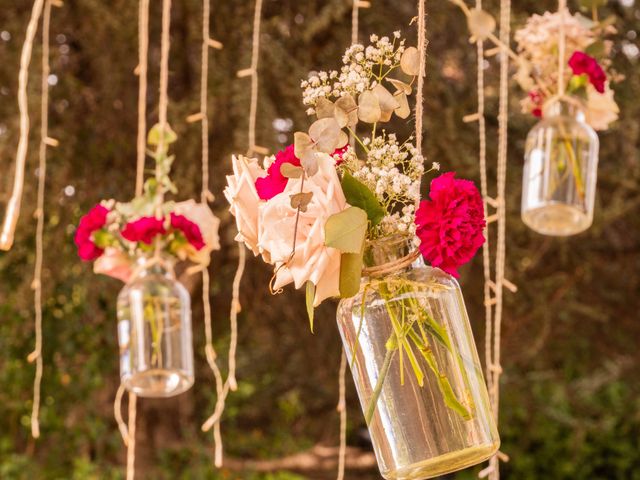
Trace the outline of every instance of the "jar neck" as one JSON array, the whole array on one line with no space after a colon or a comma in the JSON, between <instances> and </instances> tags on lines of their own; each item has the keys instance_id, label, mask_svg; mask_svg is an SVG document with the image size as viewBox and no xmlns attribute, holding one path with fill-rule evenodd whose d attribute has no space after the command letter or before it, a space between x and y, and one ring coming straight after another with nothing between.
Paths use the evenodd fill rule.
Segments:
<instances>
[{"instance_id":1,"label":"jar neck","mask_svg":"<svg viewBox=\"0 0 640 480\"><path fill-rule=\"evenodd\" d=\"M363 272L363 277L376 277L394 274L409 270L418 262L421 262L421 257L417 252L416 248L413 241L413 236L395 235L394 236L386 237L367 242L365 246L363 261L364 265Z\"/></svg>"},{"instance_id":2,"label":"jar neck","mask_svg":"<svg viewBox=\"0 0 640 480\"><path fill-rule=\"evenodd\" d=\"M583 124L586 120L584 110L577 100L564 99L557 99L549 101L544 107L543 112L543 118L547 118L561 116L570 117Z\"/></svg>"},{"instance_id":3,"label":"jar neck","mask_svg":"<svg viewBox=\"0 0 640 480\"><path fill-rule=\"evenodd\" d=\"M174 265L174 260L165 256L159 256L155 255L153 256L141 256L137 258L135 263L136 265L132 278L140 278L151 275L161 275L173 279L175 278Z\"/></svg>"}]
</instances>

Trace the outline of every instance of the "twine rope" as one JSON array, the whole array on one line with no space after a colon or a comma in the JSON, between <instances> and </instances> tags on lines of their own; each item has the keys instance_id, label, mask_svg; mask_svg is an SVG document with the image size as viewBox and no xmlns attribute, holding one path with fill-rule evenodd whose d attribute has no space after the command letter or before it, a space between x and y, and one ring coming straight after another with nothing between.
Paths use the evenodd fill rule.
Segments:
<instances>
[{"instance_id":1,"label":"twine rope","mask_svg":"<svg viewBox=\"0 0 640 480\"><path fill-rule=\"evenodd\" d=\"M339 372L339 401L337 407L340 419L340 442L338 460L338 469L337 480L343 480L345 475L346 444L347 426L346 386L346 372L347 362L346 353L343 347L342 351Z\"/></svg>"},{"instance_id":2,"label":"twine rope","mask_svg":"<svg viewBox=\"0 0 640 480\"><path fill-rule=\"evenodd\" d=\"M497 241L495 267L495 309L493 323L493 359L491 363L492 380L491 381L490 396L495 422L499 422L500 376L502 371L501 362L501 332L503 309L503 294L506 248L506 226L505 193L508 143L508 94L509 56L507 51L501 48L500 57L500 71L499 94L498 137L497 184ZM510 27L511 5L510 0L500 0L500 25L499 38L503 44L508 45L510 38ZM499 480L500 476L499 467L499 455L490 458L489 471L489 480Z\"/></svg>"},{"instance_id":3,"label":"twine rope","mask_svg":"<svg viewBox=\"0 0 640 480\"><path fill-rule=\"evenodd\" d=\"M376 277L385 276L396 272L411 265L414 261L420 257L420 253L419 249L415 249L410 253L396 260L379 265L363 268L362 272L362 276L369 277Z\"/></svg>"},{"instance_id":4,"label":"twine rope","mask_svg":"<svg viewBox=\"0 0 640 480\"><path fill-rule=\"evenodd\" d=\"M418 0L418 13L417 28L418 32L417 47L420 56L419 67L419 74L417 79L415 112L416 122L416 147L420 155L422 155L423 124L424 94L423 96L426 65L426 35L425 0ZM418 196L415 205L416 210L419 207L420 199Z\"/></svg>"},{"instance_id":5,"label":"twine rope","mask_svg":"<svg viewBox=\"0 0 640 480\"><path fill-rule=\"evenodd\" d=\"M561 18L560 26L559 30L558 49L558 96L561 97L565 94L565 90L564 73L565 69L566 41L565 29L566 13L567 9L566 4L566 0L559 0L559 11Z\"/></svg>"},{"instance_id":6,"label":"twine rope","mask_svg":"<svg viewBox=\"0 0 640 480\"><path fill-rule=\"evenodd\" d=\"M5 216L0 234L0 250L9 250L13 245L15 230L20 212L21 201L24 185L24 178L26 159L28 147L30 122L28 108L28 97L27 92L29 68L32 54L33 44L41 14L43 10L44 0L35 0L33 6L22 49L20 62L18 92L19 124L19 139L16 156L16 165L12 193L7 204Z\"/></svg>"},{"instance_id":7,"label":"twine rope","mask_svg":"<svg viewBox=\"0 0 640 480\"><path fill-rule=\"evenodd\" d=\"M133 393L129 391L128 416L127 457L126 480L134 480L135 474L135 457L136 435L136 426L137 404L137 396Z\"/></svg>"},{"instance_id":8,"label":"twine rope","mask_svg":"<svg viewBox=\"0 0 640 480\"><path fill-rule=\"evenodd\" d=\"M258 73L258 66L260 43L260 32L262 8L263 0L256 0L253 24L252 49L251 66L251 94L249 120L248 139L249 146L247 155L251 157L256 145L256 124L259 80Z\"/></svg>"},{"instance_id":9,"label":"twine rope","mask_svg":"<svg viewBox=\"0 0 640 480\"><path fill-rule=\"evenodd\" d=\"M120 384L116 393L114 401L114 417L116 421L117 425L122 437L124 444L127 445L129 444L128 428L122 416L122 399L124 394L126 390L124 386Z\"/></svg>"},{"instance_id":10,"label":"twine rope","mask_svg":"<svg viewBox=\"0 0 640 480\"><path fill-rule=\"evenodd\" d=\"M46 0L44 7L43 17L42 50L41 113L41 137L39 149L39 159L37 197L37 203L35 215L37 222L36 226L34 279L33 283L34 295L35 323L35 348L29 357L30 362L35 359L36 366L33 389L33 400L31 418L31 430L33 438L39 438L40 434L39 421L39 416L41 397L41 383L43 372L42 345L43 341L42 326L43 309L42 304L42 277L44 222L44 199L47 161L48 115L48 78L50 70L49 63L49 52L51 5L50 0Z\"/></svg>"},{"instance_id":11,"label":"twine rope","mask_svg":"<svg viewBox=\"0 0 640 480\"><path fill-rule=\"evenodd\" d=\"M147 89L148 58L149 28L149 0L140 0L139 5L139 36L138 41L139 53L138 74L139 78L138 99L138 119L137 142L137 154L136 177L135 195L138 196L142 194L143 190L145 159L146 135L146 111Z\"/></svg>"}]
</instances>

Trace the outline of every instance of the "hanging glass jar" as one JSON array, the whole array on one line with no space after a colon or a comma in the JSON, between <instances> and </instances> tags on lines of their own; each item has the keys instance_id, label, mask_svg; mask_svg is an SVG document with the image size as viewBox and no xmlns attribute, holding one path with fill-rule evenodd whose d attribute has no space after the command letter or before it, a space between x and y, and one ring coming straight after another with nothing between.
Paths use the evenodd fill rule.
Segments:
<instances>
[{"instance_id":1,"label":"hanging glass jar","mask_svg":"<svg viewBox=\"0 0 640 480\"><path fill-rule=\"evenodd\" d=\"M164 258L153 257L143 258L138 259L138 265L131 279L119 293L117 303L118 331L121 381L127 389L143 397L168 397L177 395L189 389L194 384L193 350L192 343L190 297L186 289L175 277L171 261Z\"/></svg>"},{"instance_id":2,"label":"hanging glass jar","mask_svg":"<svg viewBox=\"0 0 640 480\"><path fill-rule=\"evenodd\" d=\"M585 121L585 115L578 105L567 100L558 100L545 107L543 120L536 124L528 134L526 143L522 201L522 218L525 224L538 233L555 236L565 236L581 233L592 224L596 187L599 141L596 133Z\"/></svg>"},{"instance_id":3,"label":"hanging glass jar","mask_svg":"<svg viewBox=\"0 0 640 480\"><path fill-rule=\"evenodd\" d=\"M499 447L499 438L490 407L487 390L460 288L455 279L439 269L425 265L409 238L398 236L371 242L365 250L365 267L359 293L354 297L340 301L337 314L338 325L382 476L387 479L420 479L438 476L474 465L491 457Z\"/></svg>"}]
</instances>

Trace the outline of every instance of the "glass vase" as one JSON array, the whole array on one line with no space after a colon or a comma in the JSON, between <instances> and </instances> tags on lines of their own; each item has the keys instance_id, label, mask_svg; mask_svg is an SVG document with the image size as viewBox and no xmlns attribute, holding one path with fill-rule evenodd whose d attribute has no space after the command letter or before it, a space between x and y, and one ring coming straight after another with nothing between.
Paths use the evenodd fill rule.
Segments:
<instances>
[{"instance_id":1,"label":"glass vase","mask_svg":"<svg viewBox=\"0 0 640 480\"><path fill-rule=\"evenodd\" d=\"M599 142L597 134L585 121L584 113L575 105L566 101L556 101L545 109L543 119L532 128L527 137L525 152L525 159L521 213L524 223L538 233L555 236L566 236L576 234L585 230L592 224L596 186Z\"/></svg>"},{"instance_id":2,"label":"glass vase","mask_svg":"<svg viewBox=\"0 0 640 480\"><path fill-rule=\"evenodd\" d=\"M411 240L403 236L373 242L365 249L365 266L375 268L381 276L363 276L359 293L354 297L340 301L337 314L338 325L366 421L381 474L385 479L416 479L431 478L471 466L486 460L498 450L500 441L490 407L487 390L460 288L455 279L439 269L425 265L420 257L411 253L414 249Z\"/></svg>"},{"instance_id":3,"label":"glass vase","mask_svg":"<svg viewBox=\"0 0 640 480\"><path fill-rule=\"evenodd\" d=\"M121 381L127 389L142 397L168 397L177 395L189 389L194 384L193 350L192 343L190 297L186 289L175 277L171 261L154 257L139 259L137 267L131 279L119 293L117 302L118 334L120 353L120 363Z\"/></svg>"}]
</instances>

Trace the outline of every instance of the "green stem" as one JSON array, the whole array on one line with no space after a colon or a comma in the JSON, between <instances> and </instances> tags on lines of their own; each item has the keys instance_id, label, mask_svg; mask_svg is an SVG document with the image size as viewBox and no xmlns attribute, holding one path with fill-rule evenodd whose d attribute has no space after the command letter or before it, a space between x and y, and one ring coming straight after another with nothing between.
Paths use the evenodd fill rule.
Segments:
<instances>
[{"instance_id":1,"label":"green stem","mask_svg":"<svg viewBox=\"0 0 640 480\"><path fill-rule=\"evenodd\" d=\"M368 153L369 150L368 149L360 139L357 135L351 128L347 126L346 128L355 139L360 145L364 150L364 151Z\"/></svg>"},{"instance_id":2,"label":"green stem","mask_svg":"<svg viewBox=\"0 0 640 480\"><path fill-rule=\"evenodd\" d=\"M377 379L377 381L371 396L365 415L366 424L369 425L371 421L377 405L377 402L381 393L382 388L390 367L393 356L396 350L391 350L387 349L383 364Z\"/></svg>"}]
</instances>

